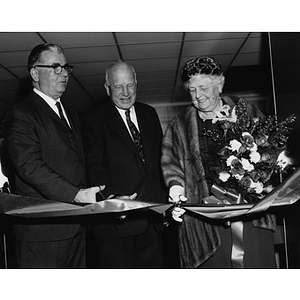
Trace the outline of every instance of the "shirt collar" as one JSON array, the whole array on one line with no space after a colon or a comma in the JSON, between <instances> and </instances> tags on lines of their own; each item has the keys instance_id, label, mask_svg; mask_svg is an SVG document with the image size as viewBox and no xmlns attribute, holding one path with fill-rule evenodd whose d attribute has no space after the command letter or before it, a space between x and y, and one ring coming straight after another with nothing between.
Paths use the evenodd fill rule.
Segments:
<instances>
[{"instance_id":1,"label":"shirt collar","mask_svg":"<svg viewBox=\"0 0 300 300\"><path fill-rule=\"evenodd\" d=\"M125 112L128 110L130 111L130 114L131 116L136 114L135 113L134 104L130 109L120 109L119 107L115 106L119 112L121 114L125 116Z\"/></svg>"},{"instance_id":2,"label":"shirt collar","mask_svg":"<svg viewBox=\"0 0 300 300\"><path fill-rule=\"evenodd\" d=\"M50 97L39 90L35 88L33 88L33 91L45 100L48 104L48 105L53 106L55 105L57 101L60 101L60 98L56 99L56 100Z\"/></svg>"}]
</instances>

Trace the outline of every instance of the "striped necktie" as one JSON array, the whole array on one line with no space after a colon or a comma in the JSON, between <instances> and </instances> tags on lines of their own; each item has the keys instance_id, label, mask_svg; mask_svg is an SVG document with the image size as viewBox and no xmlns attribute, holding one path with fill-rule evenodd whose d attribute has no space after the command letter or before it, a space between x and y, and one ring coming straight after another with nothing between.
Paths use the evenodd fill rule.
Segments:
<instances>
[{"instance_id":1,"label":"striped necktie","mask_svg":"<svg viewBox=\"0 0 300 300\"><path fill-rule=\"evenodd\" d=\"M126 110L125 114L126 116L126 120L129 127L130 131L132 135L133 140L140 155L143 161L144 162L145 162L144 153L141 136L138 130L134 124L131 120L130 115L130 110Z\"/></svg>"}]
</instances>

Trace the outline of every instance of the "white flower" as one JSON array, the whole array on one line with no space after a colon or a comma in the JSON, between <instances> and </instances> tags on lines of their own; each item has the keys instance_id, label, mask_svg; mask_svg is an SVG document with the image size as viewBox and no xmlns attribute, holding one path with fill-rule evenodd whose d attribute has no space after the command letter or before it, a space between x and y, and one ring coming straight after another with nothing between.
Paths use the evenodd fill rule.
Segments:
<instances>
[{"instance_id":1,"label":"white flower","mask_svg":"<svg viewBox=\"0 0 300 300\"><path fill-rule=\"evenodd\" d=\"M229 115L230 106L226 104L224 105L223 105L220 111L221 112L223 112L226 116L230 116Z\"/></svg>"},{"instance_id":2,"label":"white flower","mask_svg":"<svg viewBox=\"0 0 300 300\"><path fill-rule=\"evenodd\" d=\"M235 174L234 176L236 179L240 181L244 176L240 174Z\"/></svg>"},{"instance_id":3,"label":"white flower","mask_svg":"<svg viewBox=\"0 0 300 300\"><path fill-rule=\"evenodd\" d=\"M251 153L252 152L256 152L257 151L257 147L258 148L256 143L253 143L252 148L250 148Z\"/></svg>"},{"instance_id":4,"label":"white flower","mask_svg":"<svg viewBox=\"0 0 300 300\"><path fill-rule=\"evenodd\" d=\"M260 161L261 157L260 153L256 151L254 151L250 153L250 161L254 163L258 163Z\"/></svg>"},{"instance_id":5,"label":"white flower","mask_svg":"<svg viewBox=\"0 0 300 300\"><path fill-rule=\"evenodd\" d=\"M218 116L214 116L214 118L212 120L212 124L214 124L218 121L220 120L216 117Z\"/></svg>"},{"instance_id":6,"label":"white flower","mask_svg":"<svg viewBox=\"0 0 300 300\"><path fill-rule=\"evenodd\" d=\"M236 108L234 107L231 113L231 122L235 123L237 120Z\"/></svg>"},{"instance_id":7,"label":"white flower","mask_svg":"<svg viewBox=\"0 0 300 300\"><path fill-rule=\"evenodd\" d=\"M230 178L230 174L228 172L222 171L219 173L219 179L224 182L225 182Z\"/></svg>"},{"instance_id":8,"label":"white flower","mask_svg":"<svg viewBox=\"0 0 300 300\"><path fill-rule=\"evenodd\" d=\"M213 124L219 121L237 122L237 116L235 111L235 107L230 114L230 106L228 105L223 105L220 110L214 112L215 115L212 121Z\"/></svg>"},{"instance_id":9,"label":"white flower","mask_svg":"<svg viewBox=\"0 0 300 300\"><path fill-rule=\"evenodd\" d=\"M277 159L277 162L276 163L282 170L287 166L291 164L291 159L286 155L286 151L285 150L281 152Z\"/></svg>"},{"instance_id":10,"label":"white flower","mask_svg":"<svg viewBox=\"0 0 300 300\"><path fill-rule=\"evenodd\" d=\"M215 111L214 113L215 115L213 119L212 118L212 123L214 124L219 121L224 121L228 120L228 117L223 115L220 111Z\"/></svg>"},{"instance_id":11,"label":"white flower","mask_svg":"<svg viewBox=\"0 0 300 300\"><path fill-rule=\"evenodd\" d=\"M257 194L261 194L263 190L263 185L262 183L258 181L259 182L255 182L251 180L250 188L253 188Z\"/></svg>"},{"instance_id":12,"label":"white flower","mask_svg":"<svg viewBox=\"0 0 300 300\"><path fill-rule=\"evenodd\" d=\"M226 161L227 166L231 166L233 160L237 159L237 157L233 155L232 155L228 157Z\"/></svg>"},{"instance_id":13,"label":"white flower","mask_svg":"<svg viewBox=\"0 0 300 300\"><path fill-rule=\"evenodd\" d=\"M227 148L230 149L232 151L238 151L242 145L240 142L235 139L233 140L231 140L229 144L231 146L229 147Z\"/></svg>"},{"instance_id":14,"label":"white flower","mask_svg":"<svg viewBox=\"0 0 300 300\"><path fill-rule=\"evenodd\" d=\"M267 193L270 193L275 187L271 184L265 187L264 188L263 190Z\"/></svg>"},{"instance_id":15,"label":"white flower","mask_svg":"<svg viewBox=\"0 0 300 300\"><path fill-rule=\"evenodd\" d=\"M249 171L255 170L254 169L253 163L252 165L249 161L250 160L248 160L244 158L242 158L241 161L242 165L244 170Z\"/></svg>"}]
</instances>

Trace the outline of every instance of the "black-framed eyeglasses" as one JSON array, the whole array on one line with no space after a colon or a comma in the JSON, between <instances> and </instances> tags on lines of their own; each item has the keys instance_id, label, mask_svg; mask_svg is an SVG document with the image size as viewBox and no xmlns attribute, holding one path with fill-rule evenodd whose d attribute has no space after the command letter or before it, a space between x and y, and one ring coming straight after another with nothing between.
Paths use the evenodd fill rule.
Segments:
<instances>
[{"instance_id":1,"label":"black-framed eyeglasses","mask_svg":"<svg viewBox=\"0 0 300 300\"><path fill-rule=\"evenodd\" d=\"M63 69L64 69L70 74L72 71L74 67L70 65L66 64L67 65L62 66L58 63L55 63L51 65L35 65L34 68L39 67L49 68L53 68L55 74L59 75L59 73L60 75Z\"/></svg>"}]
</instances>

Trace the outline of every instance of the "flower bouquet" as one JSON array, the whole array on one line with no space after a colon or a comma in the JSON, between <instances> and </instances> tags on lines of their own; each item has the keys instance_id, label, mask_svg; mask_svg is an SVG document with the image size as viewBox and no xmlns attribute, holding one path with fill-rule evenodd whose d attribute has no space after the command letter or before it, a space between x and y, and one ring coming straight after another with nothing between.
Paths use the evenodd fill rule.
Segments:
<instances>
[{"instance_id":1,"label":"flower bouquet","mask_svg":"<svg viewBox=\"0 0 300 300\"><path fill-rule=\"evenodd\" d=\"M204 165L206 166L208 181L216 191L225 190L229 199L233 195L243 201L240 203L252 203L257 202L270 192L274 187L280 183L280 174L287 171L288 159L286 155L286 146L291 129L288 125L296 120L294 114L279 122L277 121L276 116L269 116L266 118L254 118L249 115L247 111L247 102L241 98L232 109L228 105L224 105L221 110L217 112L212 122L213 124L220 123L220 129L206 129L202 131L202 136L210 139L210 146L207 152L203 154Z\"/></svg>"}]
</instances>

